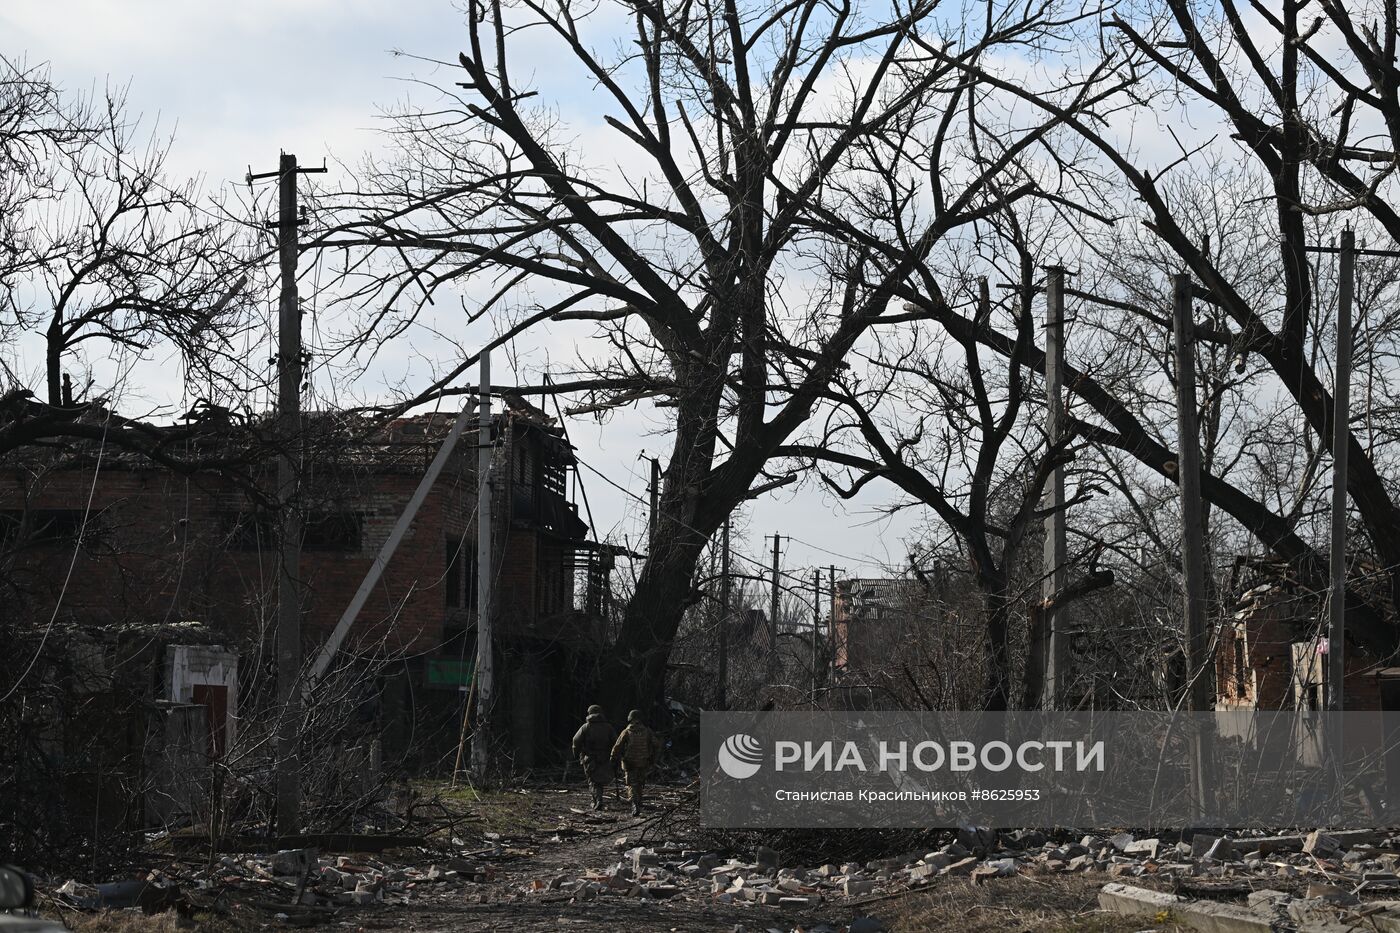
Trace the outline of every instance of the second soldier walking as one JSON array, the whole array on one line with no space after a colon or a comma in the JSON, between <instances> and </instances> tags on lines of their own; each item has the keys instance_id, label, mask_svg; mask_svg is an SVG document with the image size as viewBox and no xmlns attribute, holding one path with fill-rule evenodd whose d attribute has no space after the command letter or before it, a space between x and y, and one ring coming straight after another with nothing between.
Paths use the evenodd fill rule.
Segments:
<instances>
[{"instance_id":1,"label":"second soldier walking","mask_svg":"<svg viewBox=\"0 0 1400 933\"><path fill-rule=\"evenodd\" d=\"M661 743L657 734L644 724L640 710L632 710L628 717L628 725L618 737L611 751L611 759L615 765L620 762L624 773L633 815L640 815L643 790L649 774L661 751Z\"/></svg>"}]
</instances>

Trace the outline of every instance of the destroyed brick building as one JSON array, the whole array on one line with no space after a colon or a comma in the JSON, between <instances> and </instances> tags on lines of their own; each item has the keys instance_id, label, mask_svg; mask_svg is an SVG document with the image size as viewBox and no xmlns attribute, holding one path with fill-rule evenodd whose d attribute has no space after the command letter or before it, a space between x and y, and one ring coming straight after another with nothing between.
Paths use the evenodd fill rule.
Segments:
<instances>
[{"instance_id":1,"label":"destroyed brick building","mask_svg":"<svg viewBox=\"0 0 1400 933\"><path fill-rule=\"evenodd\" d=\"M1242 592L1231 614L1221 624L1216 661L1217 710L1324 710L1327 638L1325 594L1303 584L1285 561L1240 558L1235 564L1234 589ZM1394 666L1394 623L1387 618L1386 599L1374 582L1375 574L1358 575L1349 585L1363 598L1349 605L1344 660L1343 709L1355 711L1400 709L1400 666Z\"/></svg>"},{"instance_id":2,"label":"destroyed brick building","mask_svg":"<svg viewBox=\"0 0 1400 933\"><path fill-rule=\"evenodd\" d=\"M240 691L269 679L277 575L276 508L270 501L271 456L252 455L236 466L184 472L97 440L55 449L22 447L0 463L0 579L12 619L38 639L51 619L68 631L95 632L85 651L112 655L114 641L101 634L197 622L203 643L237 652L238 687L217 698L209 688L178 697L168 675L176 653L155 659L156 700L220 706L235 721ZM567 491L573 450L551 418L517 398L495 417L493 445L494 623L498 677L505 686L493 711L507 760L527 768L562 756L603 642L611 555L593 542ZM411 768L433 768L455 747L476 648L476 437L469 428L438 479L352 629L338 662L375 669L374 687L360 698L365 729L384 736L384 753ZM299 575L304 585L303 655L313 657L341 616L443 440L453 419L443 414L410 417L367 428L350 418L325 414L306 417L307 450L298 494L304 527ZM116 419L95 408L92 415L115 431L163 430ZM204 453L221 445L217 432L202 432Z\"/></svg>"},{"instance_id":3,"label":"destroyed brick building","mask_svg":"<svg viewBox=\"0 0 1400 933\"><path fill-rule=\"evenodd\" d=\"M828 701L833 708L862 709L891 708L898 705L892 682L902 673L892 661L904 655L919 637L932 609L922 584L917 579L897 578L855 578L837 581L833 594L828 636L832 649L833 680Z\"/></svg>"},{"instance_id":4,"label":"destroyed brick building","mask_svg":"<svg viewBox=\"0 0 1400 933\"><path fill-rule=\"evenodd\" d=\"M917 601L914 597L918 585L915 581L898 578L854 578L839 581L836 585L830 621L835 668L852 674L884 666L892 647L891 638L897 640L901 632L908 629L909 615Z\"/></svg>"}]
</instances>

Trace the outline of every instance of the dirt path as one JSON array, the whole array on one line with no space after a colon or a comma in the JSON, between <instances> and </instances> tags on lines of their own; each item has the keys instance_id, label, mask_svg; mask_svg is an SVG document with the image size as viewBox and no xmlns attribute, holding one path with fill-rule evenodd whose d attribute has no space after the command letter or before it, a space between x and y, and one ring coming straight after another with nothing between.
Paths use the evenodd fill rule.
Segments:
<instances>
[{"instance_id":1,"label":"dirt path","mask_svg":"<svg viewBox=\"0 0 1400 933\"><path fill-rule=\"evenodd\" d=\"M629 816L623 803L611 800L609 812L592 814L586 790L573 788L535 788L521 795L517 820L535 828L513 840L506 833L500 841L523 854L500 864L493 882L460 887L441 897L425 897L404 906L380 908L373 913L343 918L366 930L458 931L519 931L525 933L566 930L630 933L709 931L844 931L855 919L872 916L880 921L865 928L895 932L937 929L957 933L1128 933L1141 930L1176 931L1172 923L1147 924L1099 913L1096 895L1106 878L1096 873L1044 878L1011 878L980 886L967 877L941 878L920 891L843 902L829 900L814 908L795 910L749 904L716 902L705 879L680 883L678 895L664 901L606 890L590 901L548 887L552 878L575 879L590 871L601 875L625 859L621 848L637 845L701 848L691 840L675 836L657 837L657 813L677 803L683 795L674 788L658 788L650 799L650 809L640 820ZM543 891L529 891L533 881L544 885Z\"/></svg>"},{"instance_id":2,"label":"dirt path","mask_svg":"<svg viewBox=\"0 0 1400 933\"><path fill-rule=\"evenodd\" d=\"M531 831L529 840L504 834L501 841L522 855L498 863L492 882L458 886L447 892L427 894L405 905L387 906L355 915L356 925L367 930L462 931L508 930L526 932L567 930L642 933L646 931L730 931L740 924L750 930L813 928L824 922L839 930L851 921L854 913L829 905L807 910L782 910L772 907L717 904L711 899L708 882L694 881L682 884L676 896L662 900L606 889L588 901L565 891L548 890L551 879L578 879L590 871L601 874L624 859L617 840L625 838L629 847L638 843L654 813L679 798L678 791L660 787L651 798L649 812L639 819L628 816L624 804L611 800L609 812L592 814L586 790L569 788L521 795L522 818L546 828ZM676 838L663 841L686 847L687 840ZM566 829L551 835L550 824ZM532 882L546 889L531 892Z\"/></svg>"}]
</instances>

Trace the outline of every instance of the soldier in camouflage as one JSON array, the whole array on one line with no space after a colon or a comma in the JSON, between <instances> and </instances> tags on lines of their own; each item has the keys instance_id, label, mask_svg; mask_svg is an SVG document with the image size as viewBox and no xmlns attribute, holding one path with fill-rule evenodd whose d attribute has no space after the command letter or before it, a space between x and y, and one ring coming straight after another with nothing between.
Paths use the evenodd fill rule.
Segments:
<instances>
[{"instance_id":1,"label":"soldier in camouflage","mask_svg":"<svg viewBox=\"0 0 1400 933\"><path fill-rule=\"evenodd\" d=\"M657 734L644 724L640 710L632 710L628 717L628 724L612 747L611 758L614 764L620 763L623 768L633 815L640 815L642 795L647 778L661 751L661 742Z\"/></svg>"},{"instance_id":2,"label":"soldier in camouflage","mask_svg":"<svg viewBox=\"0 0 1400 933\"><path fill-rule=\"evenodd\" d=\"M604 790L614 781L614 771L610 759L610 752L617 734L615 729L608 723L601 706L593 705L588 708L585 722L574 735L572 742L572 751L583 766L592 794L593 810L603 810Z\"/></svg>"}]
</instances>

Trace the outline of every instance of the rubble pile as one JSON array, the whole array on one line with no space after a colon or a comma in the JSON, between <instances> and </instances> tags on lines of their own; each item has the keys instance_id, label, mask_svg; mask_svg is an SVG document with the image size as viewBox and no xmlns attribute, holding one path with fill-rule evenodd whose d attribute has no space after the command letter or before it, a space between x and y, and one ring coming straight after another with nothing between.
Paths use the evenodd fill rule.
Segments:
<instances>
[{"instance_id":1,"label":"rubble pile","mask_svg":"<svg viewBox=\"0 0 1400 933\"><path fill-rule=\"evenodd\" d=\"M996 844L996 834L984 830L968 832L935 851L870 861L803 867L784 865L777 851L760 845L751 860L744 861L668 843L651 847L631 846L625 838L617 840L618 860L604 868L588 870L580 874L534 879L516 888L517 894L553 901L573 900L588 901L609 895L663 900L699 899L717 903L803 910L829 902L873 899L926 885L939 876L967 877L975 882L1025 872L1038 856L1043 864L1049 856L1020 849L1001 849L984 858Z\"/></svg>"},{"instance_id":2,"label":"rubble pile","mask_svg":"<svg viewBox=\"0 0 1400 933\"><path fill-rule=\"evenodd\" d=\"M1137 840L1125 832L1111 837L1085 836L1079 845L1052 848L1034 861L1048 871L1097 870L1115 877L1154 877L1177 881L1188 887L1206 889L1264 881L1296 888L1316 882L1344 887L1352 893L1373 895L1388 890L1400 891L1400 837L1373 830L1337 831L1316 830L1306 834L1230 837L1196 833L1189 842L1166 843L1156 838Z\"/></svg>"},{"instance_id":3,"label":"rubble pile","mask_svg":"<svg viewBox=\"0 0 1400 933\"><path fill-rule=\"evenodd\" d=\"M310 846L262 854L243 853L201 858L171 856L127 880L105 884L46 886L54 901L82 909L213 911L301 925L348 919L346 911L483 904L499 911L513 903L553 904L608 916L607 906L692 916L722 912L761 929L825 930L835 915L854 929L878 931L884 926L866 911L884 912L889 901L953 878L960 884L993 885L1016 876L1087 875L1104 910L1158 922L1160 917L1178 918L1183 929L1333 932L1363 929L1400 932L1400 836L1378 831L1317 831L1281 835L1196 833L1185 839L1120 832L1081 833L964 829L934 848L865 861L804 864L762 844L738 857L683 841L617 836L613 818L589 814L507 840L495 833L483 833L475 849L455 836L430 845L388 845L381 851L324 853Z\"/></svg>"},{"instance_id":4,"label":"rubble pile","mask_svg":"<svg viewBox=\"0 0 1400 933\"><path fill-rule=\"evenodd\" d=\"M243 865L260 874L268 871L285 886L296 885L298 903L303 906L369 906L377 903L408 904L413 897L434 893L443 894L466 883L484 884L494 880L496 871L491 864L478 860L452 858L422 866L394 864L363 856L340 856L332 858L318 858L315 850L291 850L277 853L269 859L247 859ZM224 863L237 865L237 860L225 858Z\"/></svg>"},{"instance_id":5,"label":"rubble pile","mask_svg":"<svg viewBox=\"0 0 1400 933\"><path fill-rule=\"evenodd\" d=\"M1364 901L1340 887L1326 884L1312 885L1304 896L1296 897L1285 892L1266 888L1249 892L1243 904L1196 899L1118 883L1108 883L1099 894L1099 903L1105 911L1129 917L1176 924L1185 929L1223 931L1227 933L1394 933L1400 933L1400 900Z\"/></svg>"},{"instance_id":6,"label":"rubble pile","mask_svg":"<svg viewBox=\"0 0 1400 933\"><path fill-rule=\"evenodd\" d=\"M1158 837L1138 838L1127 832L1083 836L1076 841L1053 839L1030 829L1001 835L985 830L966 830L938 850L870 861L802 867L782 863L778 852L760 846L749 860L731 859L669 843L645 848L617 840L618 859L606 867L536 879L515 887L511 895L551 901L591 901L607 897L629 897L662 901L697 900L732 905L799 910L828 905L857 906L918 890L939 878L958 877L977 885L1012 876L1097 872L1115 879L1141 879L1154 887L1194 893L1200 897L1242 901L1248 894L1249 904L1204 903L1247 913L1251 919L1273 910L1275 929L1304 929L1301 918L1328 915L1334 924L1350 910L1383 914L1396 908L1396 933L1400 933L1400 902L1370 900L1391 891L1400 898L1400 837L1376 831L1315 831L1307 834L1234 836L1197 833L1187 841L1169 841ZM1149 894L1173 899L1179 914L1192 899L1155 890ZM1105 909L1118 910L1123 897L1106 895ZM1113 880L1104 891L1123 891L1130 886Z\"/></svg>"},{"instance_id":7,"label":"rubble pile","mask_svg":"<svg viewBox=\"0 0 1400 933\"><path fill-rule=\"evenodd\" d=\"M524 853L500 846L463 857L450 857L439 851L396 852L382 857L367 854L322 856L315 848L288 849L269 854L224 855L210 865L175 862L149 871L138 879L93 885L70 880L52 890L51 896L61 905L84 910L137 909L150 913L175 908L189 913L215 907L225 911L257 910L280 920L329 918L343 908L401 905L430 900L486 900L485 887L498 879L496 862L520 857Z\"/></svg>"},{"instance_id":8,"label":"rubble pile","mask_svg":"<svg viewBox=\"0 0 1400 933\"><path fill-rule=\"evenodd\" d=\"M713 852L688 849L679 844L633 846L623 837L615 842L616 860L609 867L537 878L515 886L513 896L542 901L584 903L615 897L635 898L647 901L674 903L694 900L727 905L744 905L802 911L817 908L830 900L873 890L876 877L889 878L897 860L868 865L822 866L812 871L780 865L778 852L759 846L753 861L728 860ZM886 926L874 917L858 917L838 928L825 923L805 923L799 928L807 933L837 933L841 931L881 932ZM765 919L757 929L780 929Z\"/></svg>"}]
</instances>

